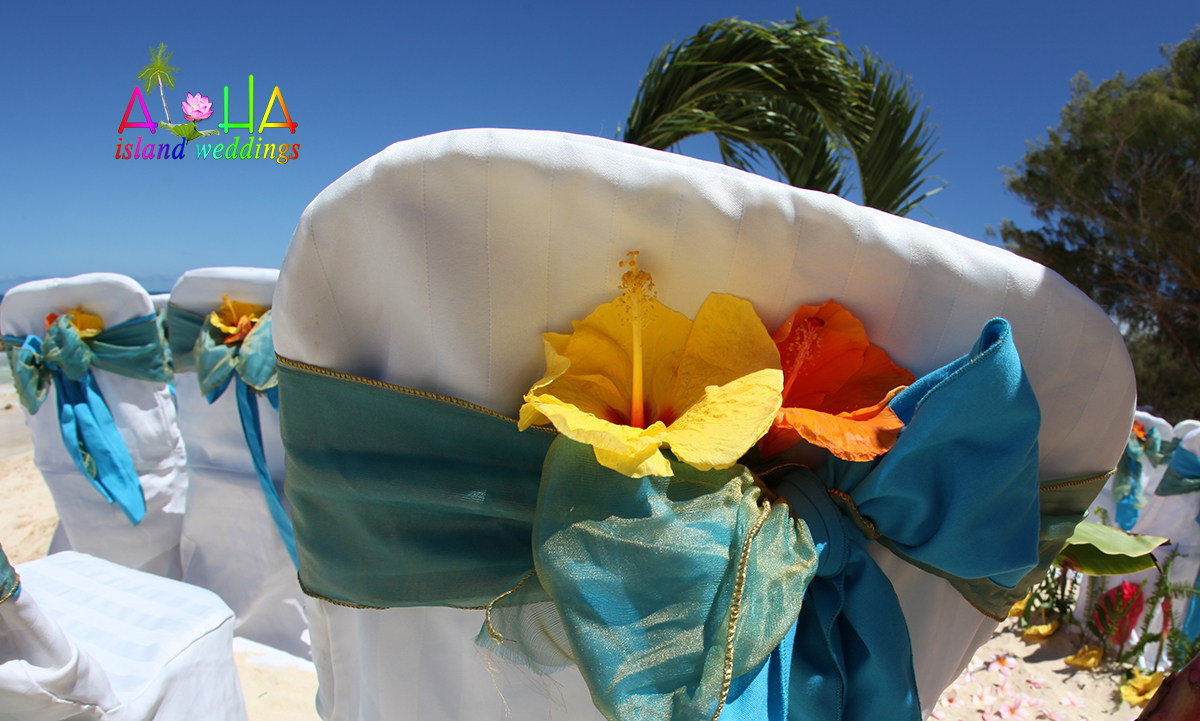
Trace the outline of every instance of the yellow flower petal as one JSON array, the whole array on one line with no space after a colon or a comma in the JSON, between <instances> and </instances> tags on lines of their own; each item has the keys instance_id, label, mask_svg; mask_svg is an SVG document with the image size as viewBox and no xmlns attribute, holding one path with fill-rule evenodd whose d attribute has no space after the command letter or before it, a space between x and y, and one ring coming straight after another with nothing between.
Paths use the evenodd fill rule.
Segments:
<instances>
[{"instance_id":1,"label":"yellow flower petal","mask_svg":"<svg viewBox=\"0 0 1200 721\"><path fill-rule=\"evenodd\" d=\"M1084 669L1094 669L1099 666L1103 658L1103 649L1098 646L1084 645L1074 654L1063 659L1067 664Z\"/></svg>"},{"instance_id":2,"label":"yellow flower petal","mask_svg":"<svg viewBox=\"0 0 1200 721\"><path fill-rule=\"evenodd\" d=\"M667 428L667 442L678 459L700 470L723 469L732 466L769 429L782 401L781 391L783 382L782 370L764 369L733 380L721 386L709 386L703 390L703 396Z\"/></svg>"},{"instance_id":3,"label":"yellow flower petal","mask_svg":"<svg viewBox=\"0 0 1200 721\"><path fill-rule=\"evenodd\" d=\"M1161 686L1165 675L1160 671L1144 677L1138 669L1134 669L1134 678L1121 685L1120 690L1122 698L1132 706L1143 707L1150 701Z\"/></svg>"},{"instance_id":4,"label":"yellow flower petal","mask_svg":"<svg viewBox=\"0 0 1200 721\"><path fill-rule=\"evenodd\" d=\"M1008 613L1008 617L1012 617L1021 616L1024 612L1025 607L1032 595L1032 588L1023 599L1013 604Z\"/></svg>"},{"instance_id":5,"label":"yellow flower petal","mask_svg":"<svg viewBox=\"0 0 1200 721\"><path fill-rule=\"evenodd\" d=\"M104 330L104 324L101 318L95 315L83 311L80 306L63 314L70 317L72 325L74 325L78 333L81 338L90 338L96 336Z\"/></svg>"},{"instance_id":6,"label":"yellow flower petal","mask_svg":"<svg viewBox=\"0 0 1200 721\"><path fill-rule=\"evenodd\" d=\"M1049 639L1058 629L1060 625L1059 620L1055 620L1047 624L1032 624L1026 627L1022 634L1023 640L1027 643L1040 643Z\"/></svg>"},{"instance_id":7,"label":"yellow flower petal","mask_svg":"<svg viewBox=\"0 0 1200 721\"><path fill-rule=\"evenodd\" d=\"M659 450L666 438L667 428L659 421L644 430L607 421L550 395L526 396L526 405L522 407L520 423L522 429L527 428L533 412L541 415L559 431L569 438L592 446L600 463L627 476L640 477L647 475L672 475L669 463Z\"/></svg>"}]
</instances>

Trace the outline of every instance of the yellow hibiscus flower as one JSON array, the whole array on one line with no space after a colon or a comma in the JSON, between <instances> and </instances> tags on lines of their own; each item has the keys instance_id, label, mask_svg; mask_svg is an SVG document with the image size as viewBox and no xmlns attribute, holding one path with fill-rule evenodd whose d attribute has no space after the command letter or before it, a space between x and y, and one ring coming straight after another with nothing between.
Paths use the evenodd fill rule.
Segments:
<instances>
[{"instance_id":1,"label":"yellow hibiscus flower","mask_svg":"<svg viewBox=\"0 0 1200 721\"><path fill-rule=\"evenodd\" d=\"M1147 704L1161 686L1165 675L1160 671L1144 677L1138 669L1134 669L1134 677L1120 687L1120 692L1123 699L1132 706L1142 707Z\"/></svg>"},{"instance_id":2,"label":"yellow hibiscus flower","mask_svg":"<svg viewBox=\"0 0 1200 721\"><path fill-rule=\"evenodd\" d=\"M210 318L212 325L226 334L224 344L229 345L242 341L249 333L268 308L238 301L231 301L227 295L222 295L223 303L217 310L211 313Z\"/></svg>"},{"instance_id":3,"label":"yellow hibiscus flower","mask_svg":"<svg viewBox=\"0 0 1200 721\"><path fill-rule=\"evenodd\" d=\"M783 381L779 355L774 343L749 302L729 295L712 293L701 307L694 322L656 300L651 275L638 267L636 251L620 264L630 268L622 277L621 297L600 306L583 321L574 321L572 334L544 333L547 374L525 395L519 418L520 428L549 423L568 438L591 445L600 464L631 477L672 476L670 463L660 450L667 446L679 460L702 470L729 468L767 431L781 406Z\"/></svg>"},{"instance_id":4,"label":"yellow hibiscus flower","mask_svg":"<svg viewBox=\"0 0 1200 721\"><path fill-rule=\"evenodd\" d=\"M76 329L80 338L92 338L104 331L104 323L100 317L86 312L80 306L63 314L69 318L72 324ZM45 319L45 326L47 330L58 319L59 315L51 312Z\"/></svg>"}]
</instances>

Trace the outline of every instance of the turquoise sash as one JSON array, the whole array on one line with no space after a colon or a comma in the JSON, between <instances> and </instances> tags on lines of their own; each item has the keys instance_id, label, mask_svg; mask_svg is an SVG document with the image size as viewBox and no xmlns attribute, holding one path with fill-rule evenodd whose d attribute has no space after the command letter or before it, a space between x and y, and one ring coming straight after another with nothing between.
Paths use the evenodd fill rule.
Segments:
<instances>
[{"instance_id":1,"label":"turquoise sash","mask_svg":"<svg viewBox=\"0 0 1200 721\"><path fill-rule=\"evenodd\" d=\"M58 415L65 448L79 469L108 502L117 504L135 526L145 516L145 503L136 469L91 371L93 367L141 380L169 383L172 377L160 328L152 314L114 326L89 339L81 338L68 316L60 316L47 330L45 341L33 335L22 338L4 335L3 339L20 401L29 414L36 414L47 396L50 384L54 383Z\"/></svg>"},{"instance_id":2,"label":"turquoise sash","mask_svg":"<svg viewBox=\"0 0 1200 721\"><path fill-rule=\"evenodd\" d=\"M1140 515L1140 511L1145 505L1142 483L1142 468L1144 460L1156 465L1161 459L1161 436L1157 428L1152 428L1146 434L1145 443L1134 432L1130 433L1125 452L1120 461L1113 482L1113 493L1117 500L1115 518L1117 523L1123 530L1130 531L1135 526Z\"/></svg>"},{"instance_id":3,"label":"turquoise sash","mask_svg":"<svg viewBox=\"0 0 1200 721\"><path fill-rule=\"evenodd\" d=\"M263 394L278 412L279 406L276 365L271 333L271 311L267 311L241 343L229 346L224 343L224 334L212 325L210 316L201 316L174 305L169 305L167 315L171 347L177 370L196 371L201 392L210 404L216 401L233 382L242 429L257 477L269 510L282 540L295 565L297 560L293 527L271 478L266 462L256 394Z\"/></svg>"},{"instance_id":4,"label":"turquoise sash","mask_svg":"<svg viewBox=\"0 0 1200 721\"><path fill-rule=\"evenodd\" d=\"M19 597L20 591L20 581L19 576L9 562L4 552L2 547L0 547L0 604L12 599Z\"/></svg>"},{"instance_id":5,"label":"turquoise sash","mask_svg":"<svg viewBox=\"0 0 1200 721\"><path fill-rule=\"evenodd\" d=\"M543 671L578 663L600 709L611 718L709 718L724 704L721 718L920 718L908 636L894 590L862 546L875 539L915 564L948 578L981 610L998 617L1021 598L1056 554L1109 474L1038 486L1036 443L1040 414L1004 320L989 322L973 352L916 383L892 402L907 425L891 452L871 464L830 460L818 473L787 467L766 475L786 504L742 466L707 473L673 462L675 477L630 479L596 464L590 447L535 429L519 434L513 421L470 404L280 359L281 417L301 581L309 595L356 607L439 605L489 608L487 634L498 651Z\"/></svg>"},{"instance_id":6,"label":"turquoise sash","mask_svg":"<svg viewBox=\"0 0 1200 721\"><path fill-rule=\"evenodd\" d=\"M1174 451L1167 469L1156 491L1156 495L1163 496L1176 495L1200 491L1200 459L1195 454L1183 447L1177 447Z\"/></svg>"}]
</instances>

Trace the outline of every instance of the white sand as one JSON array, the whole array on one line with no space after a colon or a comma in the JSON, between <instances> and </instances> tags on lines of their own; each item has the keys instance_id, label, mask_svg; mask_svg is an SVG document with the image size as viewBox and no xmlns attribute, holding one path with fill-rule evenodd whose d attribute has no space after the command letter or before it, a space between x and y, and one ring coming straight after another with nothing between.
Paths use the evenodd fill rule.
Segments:
<instances>
[{"instance_id":1,"label":"white sand","mask_svg":"<svg viewBox=\"0 0 1200 721\"><path fill-rule=\"evenodd\" d=\"M978 650L967 671L944 693L933 716L948 721L974 721L1009 718L1073 721L1111 719L1130 721L1138 717L1142 710L1131 706L1120 700L1119 685L1123 682L1120 674L1082 671L1068 665L1062 660L1078 650L1078 641L1062 630L1043 644L1026 644L1015 630L1015 620L1001 625L990 641ZM996 656L1006 657L1002 664L994 663Z\"/></svg>"}]
</instances>

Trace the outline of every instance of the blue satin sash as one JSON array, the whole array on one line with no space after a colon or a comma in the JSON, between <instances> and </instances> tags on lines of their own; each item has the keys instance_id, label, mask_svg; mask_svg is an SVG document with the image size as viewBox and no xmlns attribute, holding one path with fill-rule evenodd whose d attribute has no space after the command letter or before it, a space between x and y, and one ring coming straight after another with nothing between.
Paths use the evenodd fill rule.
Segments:
<instances>
[{"instance_id":1,"label":"blue satin sash","mask_svg":"<svg viewBox=\"0 0 1200 721\"><path fill-rule=\"evenodd\" d=\"M257 398L258 394L265 395L273 408L279 411L278 378L271 334L271 312L267 310L241 344L228 345L224 344L224 334L212 325L210 316L203 317L174 305L168 305L169 336L177 368L183 367L196 372L201 392L210 404L216 401L233 382L242 429L257 477L270 513L282 540L294 564L298 564L294 530L266 464Z\"/></svg>"},{"instance_id":2,"label":"blue satin sash","mask_svg":"<svg viewBox=\"0 0 1200 721\"><path fill-rule=\"evenodd\" d=\"M1135 526L1140 515L1140 511L1145 505L1142 481L1142 470L1144 462L1156 463L1160 459L1161 436L1157 428L1153 428L1148 431L1144 443L1134 432L1130 433L1125 452L1120 461L1113 482L1113 492L1117 501L1116 506L1115 521L1122 530L1130 531Z\"/></svg>"},{"instance_id":3,"label":"blue satin sash","mask_svg":"<svg viewBox=\"0 0 1200 721\"><path fill-rule=\"evenodd\" d=\"M61 316L48 327L45 340L33 335L22 338L7 336L3 338L20 401L30 414L35 414L48 394L50 384L54 383L59 422L65 448L78 468L108 502L117 504L133 524L137 525L145 514L145 503L136 468L91 371L93 367L141 380L169 382L172 377L160 328L152 313L112 327L89 339L81 338L68 316Z\"/></svg>"}]
</instances>

